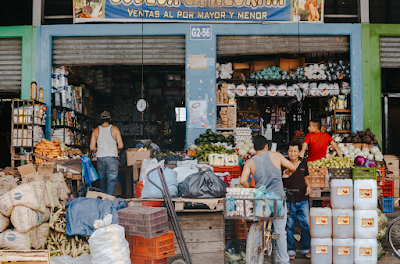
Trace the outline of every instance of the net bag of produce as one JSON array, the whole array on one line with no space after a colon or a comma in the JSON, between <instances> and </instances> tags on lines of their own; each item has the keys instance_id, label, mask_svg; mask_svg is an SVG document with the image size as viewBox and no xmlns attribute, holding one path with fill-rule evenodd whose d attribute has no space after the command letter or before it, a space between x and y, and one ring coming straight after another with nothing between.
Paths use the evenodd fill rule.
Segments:
<instances>
[{"instance_id":1,"label":"net bag of produce","mask_svg":"<svg viewBox=\"0 0 400 264\"><path fill-rule=\"evenodd\" d=\"M163 195L160 189L163 189L160 178L158 170L154 170L156 171L153 171L147 175L143 189L141 193L141 197L144 198L163 198ZM178 189L177 174L174 170L167 168L166 169L162 169L166 183L167 186L171 197L177 197L178 195ZM155 185L157 185L159 188L158 189ZM151 179L153 183L150 182Z\"/></svg>"},{"instance_id":2,"label":"net bag of produce","mask_svg":"<svg viewBox=\"0 0 400 264\"><path fill-rule=\"evenodd\" d=\"M23 233L30 231L33 228L38 226L44 222L48 221L50 216L50 210L46 208L46 213L42 215L39 211L35 211L29 208L22 206L17 206L13 209L10 220L12 224L17 231Z\"/></svg>"},{"instance_id":3,"label":"net bag of produce","mask_svg":"<svg viewBox=\"0 0 400 264\"><path fill-rule=\"evenodd\" d=\"M43 249L45 248L45 244L50 231L49 223L43 223L43 224L39 226L32 229L31 232L31 240L32 248L37 249Z\"/></svg>"},{"instance_id":4,"label":"net bag of produce","mask_svg":"<svg viewBox=\"0 0 400 264\"><path fill-rule=\"evenodd\" d=\"M4 216L4 215L0 213L0 232L2 232L7 229L8 225L9 227L10 220L9 218Z\"/></svg>"},{"instance_id":5,"label":"net bag of produce","mask_svg":"<svg viewBox=\"0 0 400 264\"><path fill-rule=\"evenodd\" d=\"M25 183L27 184L22 184L5 194L0 197L0 213L6 216L10 216L14 206L21 205L25 206L34 210L39 210L41 205L36 193L35 186L33 183Z\"/></svg>"},{"instance_id":6,"label":"net bag of produce","mask_svg":"<svg viewBox=\"0 0 400 264\"><path fill-rule=\"evenodd\" d=\"M96 264L131 264L129 244L125 238L125 230L121 225L112 224L98 229L91 235L89 239L90 251L92 258L91 263Z\"/></svg>"},{"instance_id":7,"label":"net bag of produce","mask_svg":"<svg viewBox=\"0 0 400 264\"><path fill-rule=\"evenodd\" d=\"M29 232L27 233L20 233L13 229L8 229L0 234L0 248L4 249L13 250L31 250L31 236Z\"/></svg>"},{"instance_id":8,"label":"net bag of produce","mask_svg":"<svg viewBox=\"0 0 400 264\"><path fill-rule=\"evenodd\" d=\"M225 197L226 192L227 184L217 176L209 169L204 170L200 169L198 172L187 177L184 181L180 183L178 187L180 195L185 198L216 198Z\"/></svg>"}]
</instances>

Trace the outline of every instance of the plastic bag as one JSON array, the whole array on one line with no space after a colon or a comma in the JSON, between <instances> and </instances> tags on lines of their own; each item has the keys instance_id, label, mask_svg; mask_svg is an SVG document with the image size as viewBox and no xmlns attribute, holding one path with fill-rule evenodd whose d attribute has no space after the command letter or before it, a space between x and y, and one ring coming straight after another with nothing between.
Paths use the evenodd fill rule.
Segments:
<instances>
[{"instance_id":1,"label":"plastic bag","mask_svg":"<svg viewBox=\"0 0 400 264\"><path fill-rule=\"evenodd\" d=\"M0 212L6 216L10 216L14 206L21 205L28 207L34 210L39 210L41 205L36 193L35 187L33 183L25 183L27 184L22 184L5 194L0 197Z\"/></svg>"},{"instance_id":2,"label":"plastic bag","mask_svg":"<svg viewBox=\"0 0 400 264\"><path fill-rule=\"evenodd\" d=\"M163 160L159 162L158 163L157 159L144 159L141 165L141 167L139 181L143 181L145 180L148 173L155 168L159 167L163 168L164 166L165 161Z\"/></svg>"},{"instance_id":3,"label":"plastic bag","mask_svg":"<svg viewBox=\"0 0 400 264\"><path fill-rule=\"evenodd\" d=\"M95 264L129 264L131 263L129 247L129 244L125 238L125 230L122 226L114 224L98 229L93 233L89 239L90 250L92 257L91 263ZM103 221L103 223L107 221L105 218Z\"/></svg>"},{"instance_id":4,"label":"plastic bag","mask_svg":"<svg viewBox=\"0 0 400 264\"><path fill-rule=\"evenodd\" d=\"M51 264L91 264L92 256L90 255L78 256L80 257L72 258L72 257L68 255L68 256L57 257L55 258L51 258Z\"/></svg>"},{"instance_id":5,"label":"plastic bag","mask_svg":"<svg viewBox=\"0 0 400 264\"><path fill-rule=\"evenodd\" d=\"M227 184L223 181L210 170L209 169L203 170L199 169L198 172L189 176L181 183L180 183L178 187L180 195L185 198L216 198L225 197L226 192Z\"/></svg>"},{"instance_id":6,"label":"plastic bag","mask_svg":"<svg viewBox=\"0 0 400 264\"><path fill-rule=\"evenodd\" d=\"M123 199L118 198L112 201L108 200L109 199L104 200L89 198L76 198L66 204L68 207L66 213L67 226L66 227L65 234L68 236L79 235L84 237L92 235L95 230L93 226L94 220L102 219L108 214L113 214L112 224L118 224L118 216L117 211L121 209L126 207L126 202L123 201Z\"/></svg>"},{"instance_id":7,"label":"plastic bag","mask_svg":"<svg viewBox=\"0 0 400 264\"><path fill-rule=\"evenodd\" d=\"M81 157L82 169L82 178L83 178L86 185L87 186L92 187L91 184L91 183L95 181L99 178L96 171L90 161L90 158L84 155Z\"/></svg>"},{"instance_id":8,"label":"plastic bag","mask_svg":"<svg viewBox=\"0 0 400 264\"><path fill-rule=\"evenodd\" d=\"M274 213L274 199L280 199L279 195L278 197L274 192L265 192L265 186L263 186L258 189L254 195L255 198L259 198L266 199L263 201L256 201L256 215L260 217L266 217L275 216ZM284 201L282 200L277 200L277 213L278 217L283 217L285 212L285 208ZM262 208L265 203L265 210L263 213Z\"/></svg>"},{"instance_id":9,"label":"plastic bag","mask_svg":"<svg viewBox=\"0 0 400 264\"><path fill-rule=\"evenodd\" d=\"M8 229L0 234L0 248L2 249L15 250L31 250L31 236L29 232L27 233L20 233L13 229Z\"/></svg>"},{"instance_id":10,"label":"plastic bag","mask_svg":"<svg viewBox=\"0 0 400 264\"><path fill-rule=\"evenodd\" d=\"M163 198L162 192L147 179L149 179L162 189L162 186L158 171L158 170L151 172L147 177L141 195L142 198ZM166 183L167 186L171 197L177 197L178 195L178 189L177 174L174 170L167 168L166 169L162 169Z\"/></svg>"},{"instance_id":11,"label":"plastic bag","mask_svg":"<svg viewBox=\"0 0 400 264\"><path fill-rule=\"evenodd\" d=\"M186 165L172 169L177 173L177 180L178 184L184 181L188 176L197 172L198 170L197 168L193 169L190 165Z\"/></svg>"}]
</instances>

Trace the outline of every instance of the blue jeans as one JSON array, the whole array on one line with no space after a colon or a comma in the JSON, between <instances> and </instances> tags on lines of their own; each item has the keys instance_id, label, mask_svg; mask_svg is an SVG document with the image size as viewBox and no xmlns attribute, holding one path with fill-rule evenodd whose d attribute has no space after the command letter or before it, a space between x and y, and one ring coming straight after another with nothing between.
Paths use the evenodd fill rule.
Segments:
<instances>
[{"instance_id":1,"label":"blue jeans","mask_svg":"<svg viewBox=\"0 0 400 264\"><path fill-rule=\"evenodd\" d=\"M306 200L301 202L291 203L291 211L287 218L287 223L286 227L287 233L287 246L288 254L291 255L296 256L296 250L294 236L294 228L296 219L298 220L301 228L301 242L302 246L300 252L302 255L310 253L310 244L311 240L310 231L309 205L308 201ZM288 210L290 209L290 203L287 202Z\"/></svg>"},{"instance_id":2,"label":"blue jeans","mask_svg":"<svg viewBox=\"0 0 400 264\"><path fill-rule=\"evenodd\" d=\"M117 157L99 157L101 158L97 158L97 173L98 171L100 189L105 193L110 195L114 195L115 187L118 181L118 172L119 166Z\"/></svg>"},{"instance_id":3,"label":"blue jeans","mask_svg":"<svg viewBox=\"0 0 400 264\"><path fill-rule=\"evenodd\" d=\"M287 237L286 239L287 234L285 228L287 220L287 210L285 207L285 210L284 219L278 220L273 220L273 226L274 232L280 234L279 239L276 240L277 252L277 263L280 264L289 264L289 258L287 250ZM285 206L286 208L286 203Z\"/></svg>"}]
</instances>

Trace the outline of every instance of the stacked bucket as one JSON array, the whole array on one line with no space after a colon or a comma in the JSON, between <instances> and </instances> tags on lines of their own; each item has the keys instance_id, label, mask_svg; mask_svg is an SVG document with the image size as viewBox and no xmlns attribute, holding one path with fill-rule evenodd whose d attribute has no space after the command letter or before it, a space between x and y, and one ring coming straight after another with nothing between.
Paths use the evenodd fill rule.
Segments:
<instances>
[{"instance_id":1,"label":"stacked bucket","mask_svg":"<svg viewBox=\"0 0 400 264\"><path fill-rule=\"evenodd\" d=\"M119 224L125 228L125 234L129 244L132 264L167 264L167 258L171 256L175 255L174 238L174 232L169 231L167 210L164 208L135 206L122 209L118 211L119 220Z\"/></svg>"},{"instance_id":2,"label":"stacked bucket","mask_svg":"<svg viewBox=\"0 0 400 264\"><path fill-rule=\"evenodd\" d=\"M311 264L325 263L342 264L372 264L377 263L377 244L378 226L377 199L377 181L373 179L354 180L354 187L352 179L331 179L331 202L332 208L310 208L311 230Z\"/></svg>"}]
</instances>

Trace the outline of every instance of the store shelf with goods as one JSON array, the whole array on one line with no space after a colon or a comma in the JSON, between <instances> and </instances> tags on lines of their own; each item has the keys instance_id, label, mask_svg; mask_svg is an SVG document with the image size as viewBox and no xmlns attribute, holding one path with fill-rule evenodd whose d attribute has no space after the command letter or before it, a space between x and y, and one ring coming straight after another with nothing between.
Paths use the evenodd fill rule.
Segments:
<instances>
[{"instance_id":1,"label":"store shelf with goods","mask_svg":"<svg viewBox=\"0 0 400 264\"><path fill-rule=\"evenodd\" d=\"M246 82L255 83L253 82L260 83L264 83L279 84L288 83L292 84L306 82L310 82L325 83L323 82L329 83L346 82L350 82L350 78L337 79L336 81L320 80L305 79L303 80L295 80L291 79L285 80L281 80L259 79L251 79L247 78L245 79L217 79L218 82L228 82L226 83L233 82Z\"/></svg>"},{"instance_id":2,"label":"store shelf with goods","mask_svg":"<svg viewBox=\"0 0 400 264\"><path fill-rule=\"evenodd\" d=\"M217 130L221 131L222 130L232 130L236 128L237 118L237 105L235 104L218 104L217 107Z\"/></svg>"}]
</instances>

